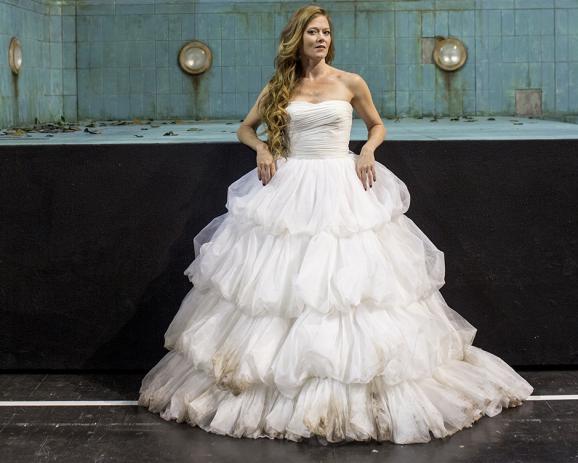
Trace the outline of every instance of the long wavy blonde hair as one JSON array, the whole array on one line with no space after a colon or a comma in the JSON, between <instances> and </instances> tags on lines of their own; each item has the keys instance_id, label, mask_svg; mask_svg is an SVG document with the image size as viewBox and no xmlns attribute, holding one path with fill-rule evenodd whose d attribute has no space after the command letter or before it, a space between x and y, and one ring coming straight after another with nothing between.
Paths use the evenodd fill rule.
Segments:
<instances>
[{"instance_id":1,"label":"long wavy blonde hair","mask_svg":"<svg viewBox=\"0 0 578 463\"><path fill-rule=\"evenodd\" d=\"M302 42L303 35L309 22L317 16L321 15L326 17L332 32L332 38L325 61L328 65L333 61L334 53L332 22L326 10L318 5L308 5L298 9L281 32L277 53L274 61L275 71L268 83L268 89L259 102L258 109L267 128L260 134L267 133L267 145L275 160L281 156L286 157L289 146L287 129L289 120L289 116L286 108L298 83L303 71L299 55L299 48Z\"/></svg>"}]
</instances>

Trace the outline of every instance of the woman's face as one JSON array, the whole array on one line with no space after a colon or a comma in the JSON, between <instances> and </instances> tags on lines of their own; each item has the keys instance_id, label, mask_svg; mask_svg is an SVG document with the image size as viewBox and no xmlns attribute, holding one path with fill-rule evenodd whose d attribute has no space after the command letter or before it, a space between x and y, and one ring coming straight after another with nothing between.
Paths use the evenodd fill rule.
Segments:
<instances>
[{"instance_id":1,"label":"woman's face","mask_svg":"<svg viewBox=\"0 0 578 463\"><path fill-rule=\"evenodd\" d=\"M329 24L326 17L319 15L309 22L303 34L303 41L301 47L301 57L308 58L315 60L323 59L327 56L330 43L331 43L331 33Z\"/></svg>"}]
</instances>

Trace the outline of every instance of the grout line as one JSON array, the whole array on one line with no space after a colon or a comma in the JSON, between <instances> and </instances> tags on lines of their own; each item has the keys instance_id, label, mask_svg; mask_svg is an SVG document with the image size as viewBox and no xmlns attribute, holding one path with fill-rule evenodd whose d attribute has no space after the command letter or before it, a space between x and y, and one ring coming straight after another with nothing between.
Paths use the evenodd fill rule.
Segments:
<instances>
[{"instance_id":1,"label":"grout line","mask_svg":"<svg viewBox=\"0 0 578 463\"><path fill-rule=\"evenodd\" d=\"M138 401L125 400L99 401L84 401L80 400L76 401L56 401L0 401L0 407L26 407L43 406L47 407L62 406L138 406ZM533 401L562 400L578 400L578 394L569 394L565 395L533 395L524 400Z\"/></svg>"}]
</instances>

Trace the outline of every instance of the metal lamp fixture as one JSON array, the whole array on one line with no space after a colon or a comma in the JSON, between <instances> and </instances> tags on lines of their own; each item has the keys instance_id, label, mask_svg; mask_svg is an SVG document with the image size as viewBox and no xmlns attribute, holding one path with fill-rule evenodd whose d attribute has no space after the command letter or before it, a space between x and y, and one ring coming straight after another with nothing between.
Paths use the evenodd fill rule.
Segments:
<instances>
[{"instance_id":1,"label":"metal lamp fixture","mask_svg":"<svg viewBox=\"0 0 578 463\"><path fill-rule=\"evenodd\" d=\"M12 37L10 42L8 55L10 68L13 74L18 75L21 68L22 62L22 50L20 42L16 37Z\"/></svg>"},{"instance_id":2,"label":"metal lamp fixture","mask_svg":"<svg viewBox=\"0 0 578 463\"><path fill-rule=\"evenodd\" d=\"M180 66L182 70L192 75L201 74L211 67L212 59L212 55L211 51L207 45L199 41L191 41L183 46L180 51L178 57Z\"/></svg>"},{"instance_id":3,"label":"metal lamp fixture","mask_svg":"<svg viewBox=\"0 0 578 463\"><path fill-rule=\"evenodd\" d=\"M434 63L443 70L448 71L454 71L462 67L465 63L467 59L467 51L463 42L456 38L450 37L451 38L436 37L436 43L433 52Z\"/></svg>"}]
</instances>

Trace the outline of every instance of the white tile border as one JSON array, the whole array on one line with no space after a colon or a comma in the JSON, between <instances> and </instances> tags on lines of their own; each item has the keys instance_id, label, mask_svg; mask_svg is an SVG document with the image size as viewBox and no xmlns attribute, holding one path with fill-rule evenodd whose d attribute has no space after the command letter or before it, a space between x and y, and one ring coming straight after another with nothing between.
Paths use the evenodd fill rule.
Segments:
<instances>
[{"instance_id":1,"label":"white tile border","mask_svg":"<svg viewBox=\"0 0 578 463\"><path fill-rule=\"evenodd\" d=\"M0 401L0 407L45 407L66 406L70 407L81 406L138 406L138 401L123 400L101 401L64 401L53 400L49 401ZM525 400L532 401L559 400L578 400L578 395L573 395L532 395Z\"/></svg>"}]
</instances>

